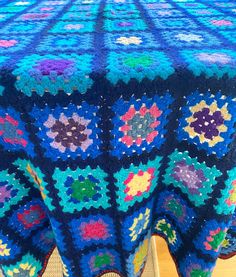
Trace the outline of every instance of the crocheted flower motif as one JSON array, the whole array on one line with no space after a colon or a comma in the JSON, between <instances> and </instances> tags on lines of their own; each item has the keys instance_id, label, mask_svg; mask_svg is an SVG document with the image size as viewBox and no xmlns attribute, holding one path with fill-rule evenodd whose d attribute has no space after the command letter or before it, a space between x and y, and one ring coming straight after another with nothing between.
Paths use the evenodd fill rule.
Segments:
<instances>
[{"instance_id":1,"label":"crocheted flower motif","mask_svg":"<svg viewBox=\"0 0 236 277\"><path fill-rule=\"evenodd\" d=\"M212 276L212 272L215 264L208 261L207 263L203 260L197 257L197 255L193 253L188 253L188 254L183 260L179 262L179 270L182 275L188 277L200 277L198 276L205 277L210 277Z\"/></svg>"},{"instance_id":2,"label":"crocheted flower motif","mask_svg":"<svg viewBox=\"0 0 236 277\"><path fill-rule=\"evenodd\" d=\"M48 32L52 34L57 34L78 33L78 34L85 33L90 33L94 32L94 28L95 24L93 21L58 21Z\"/></svg>"},{"instance_id":3,"label":"crocheted flower motif","mask_svg":"<svg viewBox=\"0 0 236 277\"><path fill-rule=\"evenodd\" d=\"M72 220L70 224L74 243L78 249L79 250L83 247L102 244L103 245L110 244L114 244L115 242L114 224L111 218L107 216L98 215L94 216L93 215L88 217L83 217L79 219L76 219Z\"/></svg>"},{"instance_id":4,"label":"crocheted flower motif","mask_svg":"<svg viewBox=\"0 0 236 277\"><path fill-rule=\"evenodd\" d=\"M195 247L205 254L208 254L215 258L219 255L219 251L223 242L224 242L226 236L227 230L228 229L225 223L221 223L216 221L217 220L213 220L206 222L202 228L201 229L200 233L193 242L194 242Z\"/></svg>"},{"instance_id":5,"label":"crocheted flower motif","mask_svg":"<svg viewBox=\"0 0 236 277\"><path fill-rule=\"evenodd\" d=\"M174 71L171 63L169 59L163 52L151 51L142 51L129 53L124 52L120 53L112 52L109 53L107 59L107 64L106 68L108 71L107 75L107 79L114 85L121 79L124 83L128 83L132 77L140 82L145 78L148 78L149 80L153 80L158 77L163 79L167 79Z\"/></svg>"},{"instance_id":6,"label":"crocheted flower motif","mask_svg":"<svg viewBox=\"0 0 236 277\"><path fill-rule=\"evenodd\" d=\"M104 38L106 48L111 49L115 49L125 50L132 49L153 48L153 47L157 48L160 44L157 42L152 34L148 32L143 32L139 31L141 32L132 32L132 34L124 32L118 33L109 33L105 34L105 40Z\"/></svg>"},{"instance_id":7,"label":"crocheted flower motif","mask_svg":"<svg viewBox=\"0 0 236 277\"><path fill-rule=\"evenodd\" d=\"M131 9L121 10L116 9L116 6L114 5L111 10L108 10L104 12L104 17L107 18L122 19L126 19L140 18L140 13L137 9L129 10Z\"/></svg>"},{"instance_id":8,"label":"crocheted flower motif","mask_svg":"<svg viewBox=\"0 0 236 277\"><path fill-rule=\"evenodd\" d=\"M29 140L28 136L28 132L26 130L26 124L21 120L20 115L17 111L12 108L8 108L6 109L0 108L0 144L7 150L18 151L23 150L27 152L30 156L34 156L33 146Z\"/></svg>"},{"instance_id":9,"label":"crocheted flower motif","mask_svg":"<svg viewBox=\"0 0 236 277\"><path fill-rule=\"evenodd\" d=\"M171 251L174 252L177 250L182 243L182 241L180 237L172 223L165 217L161 217L156 220L156 221L154 229L154 232L165 238Z\"/></svg>"},{"instance_id":10,"label":"crocheted flower motif","mask_svg":"<svg viewBox=\"0 0 236 277\"><path fill-rule=\"evenodd\" d=\"M236 121L236 101L230 97L226 97L218 93L214 96L207 93L203 95L198 92L196 92L187 97L187 105L182 108L183 117L181 117L178 131L178 138L180 141L187 140L188 142L196 144L199 149L203 149L210 154L215 154L220 158L228 153L228 147L232 140L231 137L234 131L234 125Z\"/></svg>"},{"instance_id":11,"label":"crocheted flower motif","mask_svg":"<svg viewBox=\"0 0 236 277\"><path fill-rule=\"evenodd\" d=\"M54 234L50 226L47 226L49 227L42 229L44 230L39 230L37 234L33 237L33 244L36 248L40 250L44 253L47 253L55 247L55 243Z\"/></svg>"},{"instance_id":12,"label":"crocheted flower motif","mask_svg":"<svg viewBox=\"0 0 236 277\"><path fill-rule=\"evenodd\" d=\"M38 200L32 200L19 208L19 209L14 211L13 215L10 217L9 221L9 225L12 229L16 230L19 234L21 236L25 238L30 236L31 232L34 230L36 230L42 226L47 220L46 210L44 205L42 201Z\"/></svg>"},{"instance_id":13,"label":"crocheted flower motif","mask_svg":"<svg viewBox=\"0 0 236 277\"><path fill-rule=\"evenodd\" d=\"M21 252L21 248L19 245L9 238L9 235L4 235L1 231L0 234L0 260L1 262L6 261L14 260L19 253Z\"/></svg>"},{"instance_id":14,"label":"crocheted flower motif","mask_svg":"<svg viewBox=\"0 0 236 277\"><path fill-rule=\"evenodd\" d=\"M54 160L62 159L65 160L69 158L76 159L78 156L83 159L90 157L94 158L100 154L99 146L101 141L98 137L100 130L97 126L99 120L96 115L97 107L88 105L87 103L83 102L80 106L76 106L70 103L67 107L62 107L58 106L54 109L50 109L47 107L42 110L35 107L32 112L32 116L36 119L35 125L39 128L38 135L41 140L42 147L45 149L45 155Z\"/></svg>"},{"instance_id":15,"label":"crocheted flower motif","mask_svg":"<svg viewBox=\"0 0 236 277\"><path fill-rule=\"evenodd\" d=\"M203 17L198 17L198 21L199 21L209 28L220 30L229 30L234 29L236 25L236 21L234 17L232 16L207 16Z\"/></svg>"},{"instance_id":16,"label":"crocheted flower motif","mask_svg":"<svg viewBox=\"0 0 236 277\"><path fill-rule=\"evenodd\" d=\"M70 94L77 90L80 93L84 93L92 86L93 82L89 76L91 70L92 56L87 54L79 55L73 53L69 55L65 54L60 54L54 55L50 54L44 55L39 55L35 54L25 57L18 62L16 69L12 72L17 78L15 86L18 90L29 96L34 92L42 96L46 92L55 95L62 90L66 93Z\"/></svg>"},{"instance_id":17,"label":"crocheted flower motif","mask_svg":"<svg viewBox=\"0 0 236 277\"><path fill-rule=\"evenodd\" d=\"M31 183L35 188L39 189L40 192L43 200L44 200L44 202L50 211L54 210L56 208L52 205L52 201L48 196L49 192L47 188L46 189L47 184L44 180L44 175L39 168L34 166L29 160L17 159L14 163L18 168Z\"/></svg>"},{"instance_id":18,"label":"crocheted flower motif","mask_svg":"<svg viewBox=\"0 0 236 277\"><path fill-rule=\"evenodd\" d=\"M122 211L127 211L131 207L137 202L140 202L151 195L157 184L157 180L159 172L161 157L157 157L154 161L148 161L147 164L140 163L138 166L132 165L128 168L123 168L118 172L114 174L116 180L115 184L118 189L116 192L117 196L116 200L118 204L118 209Z\"/></svg>"},{"instance_id":19,"label":"crocheted flower motif","mask_svg":"<svg viewBox=\"0 0 236 277\"><path fill-rule=\"evenodd\" d=\"M147 10L148 14L150 17L155 19L156 18L171 18L171 20L176 17L184 17L184 13L179 10L175 9L149 9L151 10Z\"/></svg>"},{"instance_id":20,"label":"crocheted flower motif","mask_svg":"<svg viewBox=\"0 0 236 277\"><path fill-rule=\"evenodd\" d=\"M56 35L58 36L53 35L49 35L42 39L37 49L39 51L45 52L44 51L55 53L55 51L67 51L65 50L71 51L75 51L79 49L82 50L87 50L92 48L93 44L92 45L92 40L93 38L91 34L76 35L76 36L68 34L66 36L64 35Z\"/></svg>"},{"instance_id":21,"label":"crocheted flower motif","mask_svg":"<svg viewBox=\"0 0 236 277\"><path fill-rule=\"evenodd\" d=\"M167 42L169 44L172 46L178 47L182 49L183 46L192 46L196 47L197 46L201 47L208 46L216 46L221 45L221 41L215 36L205 31L194 30L190 31L178 30L168 30L170 31L163 30L161 33L163 37Z\"/></svg>"},{"instance_id":22,"label":"crocheted flower motif","mask_svg":"<svg viewBox=\"0 0 236 277\"><path fill-rule=\"evenodd\" d=\"M157 18L153 20L155 24L156 28L164 30L167 29L182 29L187 26L191 29L197 29L198 27L196 23L192 20L188 18L171 18L171 20L168 18Z\"/></svg>"},{"instance_id":23,"label":"crocheted flower motif","mask_svg":"<svg viewBox=\"0 0 236 277\"><path fill-rule=\"evenodd\" d=\"M221 197L219 198L217 198L217 204L213 206L218 214L224 214L226 215L231 214L235 211L236 203L236 168L231 169L233 170L228 171L228 175L229 177L225 182L225 188L221 190Z\"/></svg>"},{"instance_id":24,"label":"crocheted flower motif","mask_svg":"<svg viewBox=\"0 0 236 277\"><path fill-rule=\"evenodd\" d=\"M13 265L7 266L4 265L2 266L3 272L5 275L5 276L14 277L20 277L22 276L27 277L37 277L39 272L42 268L42 264L35 258L30 254L26 254L26 255L22 257L21 261Z\"/></svg>"},{"instance_id":25,"label":"crocheted flower motif","mask_svg":"<svg viewBox=\"0 0 236 277\"><path fill-rule=\"evenodd\" d=\"M177 150L169 156L170 161L169 166L166 170L166 174L164 176L164 183L167 185L173 185L178 188L184 193L188 195L189 200L196 206L200 206L204 205L206 200L209 198L209 194L213 191L213 186L217 184L216 178L222 175L222 174L215 166L211 167L207 167L205 163L199 163L197 159L190 157L188 151L182 152L178 152ZM198 196L201 195L201 197Z\"/></svg>"},{"instance_id":26,"label":"crocheted flower motif","mask_svg":"<svg viewBox=\"0 0 236 277\"><path fill-rule=\"evenodd\" d=\"M173 5L172 5L168 3L148 3L142 2L146 4L142 4L147 8L145 9L151 10L155 10L170 9L174 8Z\"/></svg>"},{"instance_id":27,"label":"crocheted flower motif","mask_svg":"<svg viewBox=\"0 0 236 277\"><path fill-rule=\"evenodd\" d=\"M130 250L139 242L141 237L144 235L146 235L149 229L151 222L152 216L151 211L153 203L153 201L150 202L140 209L136 211L131 215L125 218L125 219L122 223L122 235L123 239L122 241L125 249L129 251Z\"/></svg>"},{"instance_id":28,"label":"crocheted flower motif","mask_svg":"<svg viewBox=\"0 0 236 277\"><path fill-rule=\"evenodd\" d=\"M80 261L80 263L82 270L84 276L91 277L96 276L102 274L105 270L111 271L109 270L115 271L117 268L117 272L120 268L120 258L117 252L110 247L109 248L105 248L99 247L99 249L95 251L92 251L87 254L82 255L82 257Z\"/></svg>"},{"instance_id":29,"label":"crocheted flower motif","mask_svg":"<svg viewBox=\"0 0 236 277\"><path fill-rule=\"evenodd\" d=\"M1 35L0 40L0 53L13 53L20 50L24 50L31 42L33 38L33 36L29 35L25 36L17 35L11 35L7 34L9 35Z\"/></svg>"},{"instance_id":30,"label":"crocheted flower motif","mask_svg":"<svg viewBox=\"0 0 236 277\"><path fill-rule=\"evenodd\" d=\"M28 34L34 34L40 32L43 28L47 26L47 22L43 21L39 22L38 21L36 25L35 22L29 22L25 21L27 22L12 22L8 24L4 27L0 29L0 33L4 35L10 35L8 34L15 35L22 35L24 34L28 36Z\"/></svg>"},{"instance_id":31,"label":"crocheted flower motif","mask_svg":"<svg viewBox=\"0 0 236 277\"><path fill-rule=\"evenodd\" d=\"M51 19L56 15L52 13L47 13L43 12L45 13L25 13L15 19L15 21L29 21L27 22L34 21L43 21Z\"/></svg>"},{"instance_id":32,"label":"crocheted flower motif","mask_svg":"<svg viewBox=\"0 0 236 277\"><path fill-rule=\"evenodd\" d=\"M75 211L80 211L83 209L89 209L92 207L97 209L101 207L105 209L109 207L108 189L107 188L106 174L103 170L98 167L93 169L89 166L83 169L77 168L74 172L68 168L64 171L59 170L61 169L56 168L52 178L56 181L55 186L59 191L60 203L64 212L72 213Z\"/></svg>"},{"instance_id":33,"label":"crocheted flower motif","mask_svg":"<svg viewBox=\"0 0 236 277\"><path fill-rule=\"evenodd\" d=\"M184 50L181 52L183 57L187 64L188 69L192 71L195 76L199 76L202 74L206 75L207 78L213 77L222 78L225 73L231 78L236 77L236 52L229 50L214 50L202 49L200 50Z\"/></svg>"},{"instance_id":34,"label":"crocheted flower motif","mask_svg":"<svg viewBox=\"0 0 236 277\"><path fill-rule=\"evenodd\" d=\"M150 237L150 233L149 235L145 237L145 238L139 245L135 250L134 254L130 255L126 262L126 266L129 276L138 277L142 271L145 265L147 260L147 256L149 247Z\"/></svg>"},{"instance_id":35,"label":"crocheted flower motif","mask_svg":"<svg viewBox=\"0 0 236 277\"><path fill-rule=\"evenodd\" d=\"M180 195L176 194L173 192L164 192L160 193L158 198L156 202L157 203L156 212L158 214L165 214L175 222L180 228L181 232L186 233L191 226L191 224L195 217L195 214L192 208L189 207L186 201L184 201L182 197Z\"/></svg>"},{"instance_id":36,"label":"crocheted flower motif","mask_svg":"<svg viewBox=\"0 0 236 277\"><path fill-rule=\"evenodd\" d=\"M167 123L167 118L170 112L169 106L172 102L172 98L168 93L162 97L155 96L149 99L144 95L140 100L133 97L128 101L124 101L123 99L119 99L112 108L115 114L115 116L112 121L114 128L112 132L113 136L112 144L113 146L112 154L117 157L121 157L125 154L127 155L142 154L144 147L149 153L154 147L159 149L165 140L164 136L166 132L165 127Z\"/></svg>"},{"instance_id":37,"label":"crocheted flower motif","mask_svg":"<svg viewBox=\"0 0 236 277\"><path fill-rule=\"evenodd\" d=\"M29 190L29 188L26 188L22 182L14 175L16 174L11 174L6 170L2 170L4 171L0 171L0 208L1 212L0 214L0 218L5 216L5 213L10 210L11 210L12 206L15 205L25 197L28 196Z\"/></svg>"}]
</instances>

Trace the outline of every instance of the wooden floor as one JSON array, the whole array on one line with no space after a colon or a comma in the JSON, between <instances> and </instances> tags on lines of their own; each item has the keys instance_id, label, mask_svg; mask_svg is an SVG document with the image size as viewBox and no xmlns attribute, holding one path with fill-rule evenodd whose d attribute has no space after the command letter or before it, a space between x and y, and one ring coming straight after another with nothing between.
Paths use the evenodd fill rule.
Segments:
<instances>
[{"instance_id":1,"label":"wooden floor","mask_svg":"<svg viewBox=\"0 0 236 277\"><path fill-rule=\"evenodd\" d=\"M166 244L164 240L165 239L159 238L161 237L156 237L156 244L158 260L160 275L160 277L178 277L175 265L170 255ZM219 259L217 263L216 267L213 273L212 277L235 277L236 275L236 256L232 258L227 260L223 260Z\"/></svg>"}]
</instances>

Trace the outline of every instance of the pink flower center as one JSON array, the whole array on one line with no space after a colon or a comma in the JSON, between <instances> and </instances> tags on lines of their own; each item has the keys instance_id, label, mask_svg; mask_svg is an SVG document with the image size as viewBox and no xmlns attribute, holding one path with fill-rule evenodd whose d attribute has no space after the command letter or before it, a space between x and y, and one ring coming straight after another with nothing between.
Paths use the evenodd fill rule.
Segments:
<instances>
[{"instance_id":1,"label":"pink flower center","mask_svg":"<svg viewBox=\"0 0 236 277\"><path fill-rule=\"evenodd\" d=\"M11 47L17 44L17 41L15 40L0 40L0 47L2 47L6 48Z\"/></svg>"}]
</instances>

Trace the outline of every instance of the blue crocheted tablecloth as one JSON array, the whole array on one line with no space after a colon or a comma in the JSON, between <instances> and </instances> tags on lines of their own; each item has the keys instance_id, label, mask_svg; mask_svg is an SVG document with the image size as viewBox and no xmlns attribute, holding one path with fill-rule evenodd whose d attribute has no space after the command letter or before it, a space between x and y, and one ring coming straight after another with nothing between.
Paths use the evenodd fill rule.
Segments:
<instances>
[{"instance_id":1,"label":"blue crocheted tablecloth","mask_svg":"<svg viewBox=\"0 0 236 277\"><path fill-rule=\"evenodd\" d=\"M236 218L234 214L236 199L236 1L232 0L71 0L0 0L0 265L5 277L35 277L42 276L54 247L58 247L63 264L65 277L96 277L105 272L114 271L125 277L140 277L145 264L151 235L161 235L166 239L180 277L210 277L218 256L228 258L236 254Z\"/></svg>"}]
</instances>

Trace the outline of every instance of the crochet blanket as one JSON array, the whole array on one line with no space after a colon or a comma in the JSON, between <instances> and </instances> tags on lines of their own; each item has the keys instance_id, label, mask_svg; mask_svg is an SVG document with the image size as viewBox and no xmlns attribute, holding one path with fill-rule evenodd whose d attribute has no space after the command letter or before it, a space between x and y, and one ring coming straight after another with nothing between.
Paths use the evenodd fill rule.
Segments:
<instances>
[{"instance_id":1,"label":"crochet blanket","mask_svg":"<svg viewBox=\"0 0 236 277\"><path fill-rule=\"evenodd\" d=\"M0 265L5 277L31 277L42 276L53 248L58 246L64 269L64 277L97 277L105 272L114 271L125 277L140 277L145 264L151 235L162 235L166 240L181 277L210 277L218 256L226 258L236 254L236 219L234 215L236 196L236 2L224 0L28 0L0 0L0 246Z\"/></svg>"}]
</instances>

